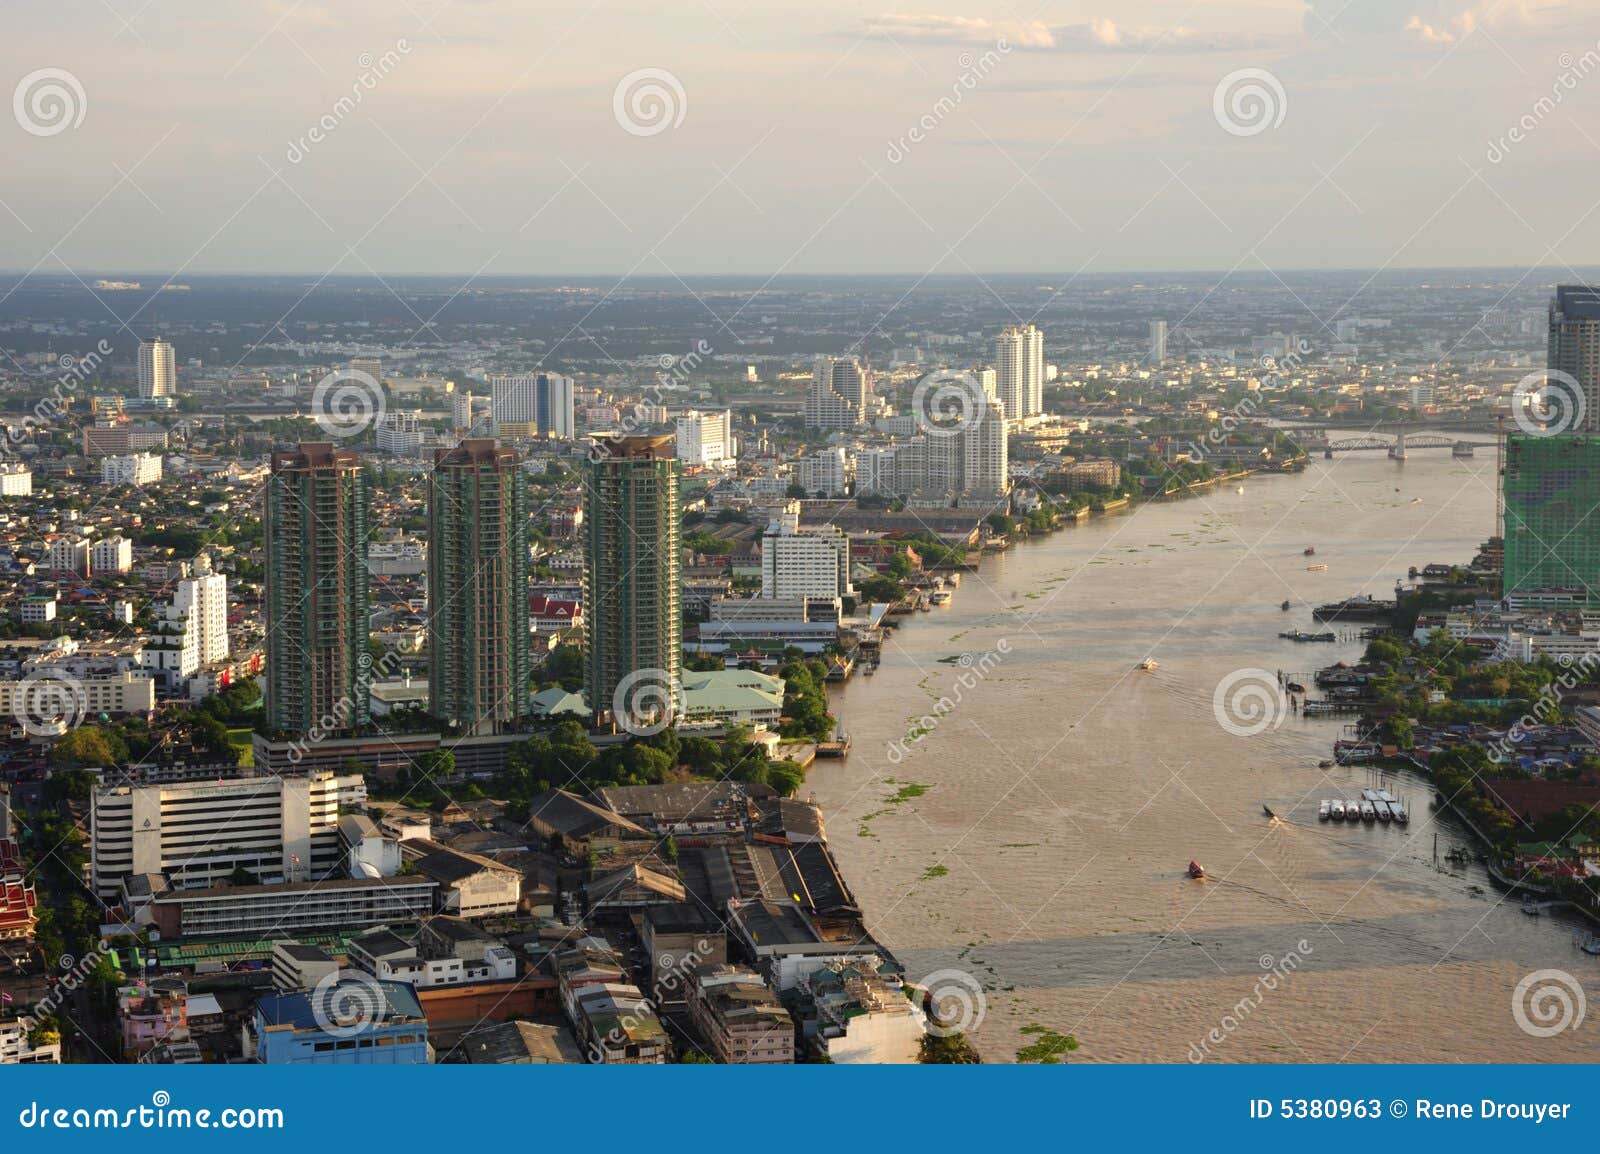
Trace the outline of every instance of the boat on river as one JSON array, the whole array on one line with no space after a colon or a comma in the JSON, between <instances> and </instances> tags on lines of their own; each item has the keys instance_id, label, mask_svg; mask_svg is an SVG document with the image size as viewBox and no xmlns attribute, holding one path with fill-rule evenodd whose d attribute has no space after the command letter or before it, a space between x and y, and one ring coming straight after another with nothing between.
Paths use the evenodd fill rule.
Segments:
<instances>
[{"instance_id":1,"label":"boat on river","mask_svg":"<svg viewBox=\"0 0 1600 1154\"><path fill-rule=\"evenodd\" d=\"M1330 804L1330 814L1331 820L1343 822L1346 818L1346 802L1342 799L1333 799Z\"/></svg>"},{"instance_id":2,"label":"boat on river","mask_svg":"<svg viewBox=\"0 0 1600 1154\"><path fill-rule=\"evenodd\" d=\"M1157 660L1152 657L1148 657L1136 665L1138 669L1144 671L1153 671L1159 668L1159 664Z\"/></svg>"},{"instance_id":3,"label":"boat on river","mask_svg":"<svg viewBox=\"0 0 1600 1154\"><path fill-rule=\"evenodd\" d=\"M1320 800L1318 811L1318 820L1325 822L1331 820L1331 802L1327 799Z\"/></svg>"},{"instance_id":4,"label":"boat on river","mask_svg":"<svg viewBox=\"0 0 1600 1154\"><path fill-rule=\"evenodd\" d=\"M1191 860L1186 871L1188 877L1195 880L1203 880L1206 876L1205 870L1197 861Z\"/></svg>"}]
</instances>

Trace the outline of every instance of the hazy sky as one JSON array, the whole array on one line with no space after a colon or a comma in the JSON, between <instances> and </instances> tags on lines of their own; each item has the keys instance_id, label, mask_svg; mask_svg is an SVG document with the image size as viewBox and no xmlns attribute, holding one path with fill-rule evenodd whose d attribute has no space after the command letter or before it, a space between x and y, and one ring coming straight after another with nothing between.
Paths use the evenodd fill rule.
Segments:
<instances>
[{"instance_id":1,"label":"hazy sky","mask_svg":"<svg viewBox=\"0 0 1600 1154\"><path fill-rule=\"evenodd\" d=\"M1034 271L1581 264L1600 263L1600 22L1577 15L1589 4L1454 0L992 0L988 3L732 0L528 2L521 0L6 0L0 14L0 69L15 115L0 118L0 268L42 271L148 270L494 274ZM639 108L618 83L643 69Z\"/></svg>"}]
</instances>

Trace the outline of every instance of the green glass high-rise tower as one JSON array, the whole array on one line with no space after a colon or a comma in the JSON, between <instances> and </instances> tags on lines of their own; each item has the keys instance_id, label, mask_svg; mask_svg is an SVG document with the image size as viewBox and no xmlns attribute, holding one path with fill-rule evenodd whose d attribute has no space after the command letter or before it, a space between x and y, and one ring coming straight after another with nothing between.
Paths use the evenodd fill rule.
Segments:
<instances>
[{"instance_id":1,"label":"green glass high-rise tower","mask_svg":"<svg viewBox=\"0 0 1600 1154\"><path fill-rule=\"evenodd\" d=\"M1503 596L1516 605L1565 604L1600 606L1600 436L1507 434L1502 477L1504 551Z\"/></svg>"},{"instance_id":2,"label":"green glass high-rise tower","mask_svg":"<svg viewBox=\"0 0 1600 1154\"><path fill-rule=\"evenodd\" d=\"M629 727L632 715L657 714L668 693L676 695L681 666L682 632L679 541L679 461L675 458L670 436L627 436L600 442L584 470L585 576L585 695L597 721Z\"/></svg>"},{"instance_id":3,"label":"green glass high-rise tower","mask_svg":"<svg viewBox=\"0 0 1600 1154\"><path fill-rule=\"evenodd\" d=\"M369 586L368 554L369 485L358 454L324 442L301 444L297 449L272 454L264 511L266 567L266 717L273 728L299 735L315 732L325 736L355 732L370 720L367 690Z\"/></svg>"},{"instance_id":4,"label":"green glass high-rise tower","mask_svg":"<svg viewBox=\"0 0 1600 1154\"><path fill-rule=\"evenodd\" d=\"M456 449L437 450L428 483L430 711L434 717L473 735L515 732L528 716L531 669L528 586L530 566L527 488L514 451L499 448L493 439L467 439Z\"/></svg>"}]
</instances>

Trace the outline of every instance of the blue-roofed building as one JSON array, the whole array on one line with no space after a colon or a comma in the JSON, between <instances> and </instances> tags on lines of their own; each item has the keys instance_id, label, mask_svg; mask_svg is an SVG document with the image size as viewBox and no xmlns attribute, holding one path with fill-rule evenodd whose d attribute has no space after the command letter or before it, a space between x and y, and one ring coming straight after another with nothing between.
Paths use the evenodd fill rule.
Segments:
<instances>
[{"instance_id":1,"label":"blue-roofed building","mask_svg":"<svg viewBox=\"0 0 1600 1154\"><path fill-rule=\"evenodd\" d=\"M311 991L266 995L257 1002L253 1023L256 1060L264 1064L428 1064L431 1059L426 1018L413 987L403 983L376 980L347 971L333 981L323 980Z\"/></svg>"}]
</instances>

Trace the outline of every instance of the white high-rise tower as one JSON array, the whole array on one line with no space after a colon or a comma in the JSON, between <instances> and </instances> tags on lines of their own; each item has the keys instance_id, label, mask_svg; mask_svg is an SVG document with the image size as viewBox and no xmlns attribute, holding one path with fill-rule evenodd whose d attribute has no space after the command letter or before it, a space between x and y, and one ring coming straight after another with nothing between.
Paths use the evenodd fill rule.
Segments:
<instances>
[{"instance_id":1,"label":"white high-rise tower","mask_svg":"<svg viewBox=\"0 0 1600 1154\"><path fill-rule=\"evenodd\" d=\"M996 338L995 355L996 391L1009 420L1043 413L1043 387L1044 365L1042 332L1031 324L1024 327L1008 327Z\"/></svg>"},{"instance_id":2,"label":"white high-rise tower","mask_svg":"<svg viewBox=\"0 0 1600 1154\"><path fill-rule=\"evenodd\" d=\"M138 375L140 395L143 399L176 395L175 353L172 345L160 337L141 343L138 355Z\"/></svg>"},{"instance_id":3,"label":"white high-rise tower","mask_svg":"<svg viewBox=\"0 0 1600 1154\"><path fill-rule=\"evenodd\" d=\"M1164 364L1167 358L1167 324L1165 320L1154 320L1149 323L1149 337L1148 360L1153 364L1158 366Z\"/></svg>"}]
</instances>

